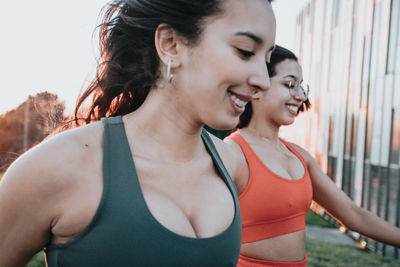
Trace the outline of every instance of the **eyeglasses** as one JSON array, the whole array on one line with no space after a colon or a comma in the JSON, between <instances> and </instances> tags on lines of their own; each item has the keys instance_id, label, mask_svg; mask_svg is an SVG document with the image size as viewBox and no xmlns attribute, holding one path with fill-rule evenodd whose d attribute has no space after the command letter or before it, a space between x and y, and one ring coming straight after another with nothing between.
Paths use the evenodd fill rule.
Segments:
<instances>
[{"instance_id":1,"label":"eyeglasses","mask_svg":"<svg viewBox=\"0 0 400 267\"><path fill-rule=\"evenodd\" d=\"M300 89L303 95L304 99L303 101L306 101L308 98L309 92L310 90L308 84L306 89L305 89L301 86L300 82L295 80L293 80L289 82L288 85L289 92L291 96L295 96L299 93Z\"/></svg>"}]
</instances>

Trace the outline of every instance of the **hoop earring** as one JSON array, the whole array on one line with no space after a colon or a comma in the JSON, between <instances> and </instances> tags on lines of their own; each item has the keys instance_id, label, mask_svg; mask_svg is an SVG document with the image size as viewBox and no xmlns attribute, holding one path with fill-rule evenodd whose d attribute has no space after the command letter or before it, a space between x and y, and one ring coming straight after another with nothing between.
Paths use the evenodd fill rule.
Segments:
<instances>
[{"instance_id":1,"label":"hoop earring","mask_svg":"<svg viewBox=\"0 0 400 267\"><path fill-rule=\"evenodd\" d=\"M172 62L171 58L168 58L167 73L167 77L168 83L171 83L173 78L173 74L171 72L171 66Z\"/></svg>"}]
</instances>

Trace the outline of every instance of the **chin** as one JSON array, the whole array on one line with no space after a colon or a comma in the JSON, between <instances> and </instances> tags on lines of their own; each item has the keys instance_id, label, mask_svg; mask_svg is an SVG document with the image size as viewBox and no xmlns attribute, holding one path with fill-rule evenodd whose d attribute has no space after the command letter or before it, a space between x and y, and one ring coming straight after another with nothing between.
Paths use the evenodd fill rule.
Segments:
<instances>
[{"instance_id":1,"label":"chin","mask_svg":"<svg viewBox=\"0 0 400 267\"><path fill-rule=\"evenodd\" d=\"M217 130L230 130L234 129L237 125L239 120L239 117L235 118L226 118L225 120L219 119L213 121L208 124L207 125Z\"/></svg>"},{"instance_id":2,"label":"chin","mask_svg":"<svg viewBox=\"0 0 400 267\"><path fill-rule=\"evenodd\" d=\"M287 120L282 123L283 126L287 126L292 124L296 121L293 119L291 120Z\"/></svg>"},{"instance_id":3,"label":"chin","mask_svg":"<svg viewBox=\"0 0 400 267\"><path fill-rule=\"evenodd\" d=\"M283 118L277 123L281 126L288 126L294 123L295 122L295 118L291 117L285 117L287 118Z\"/></svg>"}]
</instances>

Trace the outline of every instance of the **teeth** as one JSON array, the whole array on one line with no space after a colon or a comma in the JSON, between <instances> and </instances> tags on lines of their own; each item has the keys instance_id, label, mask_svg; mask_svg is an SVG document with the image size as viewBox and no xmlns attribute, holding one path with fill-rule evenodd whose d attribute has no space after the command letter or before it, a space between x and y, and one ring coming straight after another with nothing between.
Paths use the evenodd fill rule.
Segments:
<instances>
[{"instance_id":1,"label":"teeth","mask_svg":"<svg viewBox=\"0 0 400 267\"><path fill-rule=\"evenodd\" d=\"M295 113L297 113L298 109L298 107L292 106L287 106L289 110L290 110Z\"/></svg>"},{"instance_id":2,"label":"teeth","mask_svg":"<svg viewBox=\"0 0 400 267\"><path fill-rule=\"evenodd\" d=\"M231 96L230 94L231 98L236 105L243 108L248 103L245 101L243 101L237 98L235 95L231 94Z\"/></svg>"}]
</instances>

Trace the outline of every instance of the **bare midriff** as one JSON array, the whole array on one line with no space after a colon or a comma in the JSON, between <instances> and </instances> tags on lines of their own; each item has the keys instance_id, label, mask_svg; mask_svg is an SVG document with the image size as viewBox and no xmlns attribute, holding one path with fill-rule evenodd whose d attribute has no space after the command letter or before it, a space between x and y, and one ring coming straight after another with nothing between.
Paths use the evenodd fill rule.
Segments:
<instances>
[{"instance_id":1,"label":"bare midriff","mask_svg":"<svg viewBox=\"0 0 400 267\"><path fill-rule=\"evenodd\" d=\"M304 259L305 255L305 230L301 230L299 231L279 236L257 241L242 244L240 253L245 256L252 258L265 260L280 261L300 261Z\"/></svg>"}]
</instances>

